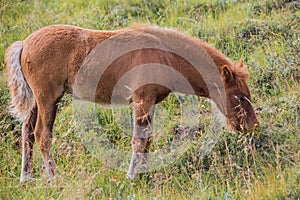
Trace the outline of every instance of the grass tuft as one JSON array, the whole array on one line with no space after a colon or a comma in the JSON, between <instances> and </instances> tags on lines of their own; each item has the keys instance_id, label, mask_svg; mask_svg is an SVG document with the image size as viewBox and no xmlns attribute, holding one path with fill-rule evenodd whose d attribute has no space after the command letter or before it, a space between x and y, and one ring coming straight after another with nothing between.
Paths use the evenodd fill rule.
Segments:
<instances>
[{"instance_id":1,"label":"grass tuft","mask_svg":"<svg viewBox=\"0 0 300 200\"><path fill-rule=\"evenodd\" d=\"M148 1L134 0L114 1L56 0L52 1L40 0L13 0L0 2L0 161L0 199L140 199L300 199L299 113L300 109L299 78L299 39L300 21L299 2L291 0L236 1L232 0L220 1L172 0L162 1L158 0ZM4 61L5 50L13 41L22 40L34 31L51 24L69 24L95 29L117 29L130 26L137 23L154 24L163 27L172 27L204 40L217 48L233 60L244 59L251 75L249 84L252 91L253 102L261 124L260 129L253 134L242 134L230 132L226 129L219 130L217 136L213 135L215 128L210 103L203 99L197 99L196 109L199 116L196 126L184 127L179 119L180 106L176 95L172 95L159 105L161 113L156 113L159 119L156 125L158 132L151 147L153 153L175 141L182 140L190 142L182 155L172 163L159 169L140 175L136 181L131 181L125 178L125 172L111 168L101 146L108 143L130 153L131 109L125 108L110 109L89 105L90 113L76 112L70 96L65 96L59 105L59 111L54 127L53 149L60 175L49 183L43 171L41 155L35 145L33 167L35 180L26 184L19 183L21 163L21 125L9 113L9 90L7 86ZM207 138L213 138L215 143L207 154L203 150L203 146L208 145ZM88 118L89 124L82 120L77 119L81 116ZM91 148L93 142L99 145ZM111 159L115 164L119 161ZM128 166L120 166L124 170ZM97 142L96 138L104 139Z\"/></svg>"}]
</instances>

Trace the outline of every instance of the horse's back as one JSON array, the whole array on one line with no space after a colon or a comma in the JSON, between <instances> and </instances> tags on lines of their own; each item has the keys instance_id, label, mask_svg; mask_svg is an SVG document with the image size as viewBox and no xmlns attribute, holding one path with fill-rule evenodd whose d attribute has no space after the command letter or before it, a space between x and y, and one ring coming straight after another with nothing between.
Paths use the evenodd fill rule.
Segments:
<instances>
[{"instance_id":1,"label":"horse's back","mask_svg":"<svg viewBox=\"0 0 300 200\"><path fill-rule=\"evenodd\" d=\"M38 30L27 37L23 42L23 50L21 56L21 60L22 70L25 77L31 86L42 88L46 87L55 90L56 87L63 85L72 85L77 72L84 59L95 45L97 42L93 35L92 30L83 29L78 27L65 25L53 25Z\"/></svg>"}]
</instances>

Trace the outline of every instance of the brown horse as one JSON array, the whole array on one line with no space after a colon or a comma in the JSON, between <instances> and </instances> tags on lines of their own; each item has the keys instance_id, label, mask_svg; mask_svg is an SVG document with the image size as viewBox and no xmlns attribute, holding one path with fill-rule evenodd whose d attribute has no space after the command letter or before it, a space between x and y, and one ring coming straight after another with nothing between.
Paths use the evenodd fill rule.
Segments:
<instances>
[{"instance_id":1,"label":"brown horse","mask_svg":"<svg viewBox=\"0 0 300 200\"><path fill-rule=\"evenodd\" d=\"M127 175L130 178L135 178L138 160L143 159L139 155L148 152L150 143L154 105L162 101L171 92L178 92L211 98L218 106L227 119L230 126L237 131L251 131L258 123L251 102L250 92L247 83L249 74L241 61L236 65L222 54L201 41L178 32L174 30L140 26L114 31L99 31L64 25L56 25L43 28L33 33L24 40L13 43L6 52L5 60L7 67L12 100L12 110L23 123L22 130L22 162L21 181L26 181L30 179L32 174L32 148L36 140L43 157L45 167L50 178L55 175L56 167L51 152L52 129L57 109L57 104L65 93L69 93L78 98L102 104L111 104L119 97L134 107L134 130L132 142L133 155ZM203 74L201 70L212 69L216 67L216 73ZM122 77L131 70L135 70L127 79ZM199 73L196 65L199 60L202 66ZM115 54L115 58L111 60L111 54ZM219 98L213 95L212 93L217 93ZM121 87L115 92L119 85L126 87ZM180 79L187 80L181 83ZM136 66L144 66L142 69ZM202 61L208 59L207 63Z\"/></svg>"}]
</instances>

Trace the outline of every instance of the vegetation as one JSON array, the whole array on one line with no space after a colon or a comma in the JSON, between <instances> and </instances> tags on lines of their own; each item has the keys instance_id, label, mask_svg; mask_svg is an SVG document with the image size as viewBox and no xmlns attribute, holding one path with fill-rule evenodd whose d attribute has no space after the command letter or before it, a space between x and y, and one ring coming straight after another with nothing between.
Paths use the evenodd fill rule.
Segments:
<instances>
[{"instance_id":1,"label":"vegetation","mask_svg":"<svg viewBox=\"0 0 300 200\"><path fill-rule=\"evenodd\" d=\"M102 0L94 1L76 0L34 0L18 0L4 1L0 0L0 163L0 199L163 199L249 199L300 199L300 134L299 130L300 98L299 92L300 40L300 2L291 0L265 0L259 1L237 0L216 0L212 1L180 0L154 1L130 0L119 1ZM204 100L200 98L198 106L201 116L197 130L193 132L193 140L186 151L171 164L160 169L140 175L135 182L125 178L125 172L109 168L103 158L95 155L82 138L84 127L78 123L70 97L65 97L60 105L59 113L55 123L53 145L55 158L59 171L59 176L49 183L42 169L42 160L36 145L34 151L34 173L35 181L25 184L19 183L21 163L21 125L9 113L9 92L6 81L6 72L4 62L5 49L15 41L24 39L35 30L51 24L67 24L96 29L117 29L136 24L153 24L163 27L172 27L204 40L214 46L236 62L243 57L251 75L250 84L254 106L259 115L260 129L252 134L233 133L226 129L220 131L216 144L208 154L201 154L201 143L206 136L211 134L213 127L210 122L210 105ZM108 109L96 107L92 122L99 128L94 130L103 132L112 143L130 151L130 136L118 127L114 116L122 116L122 109L114 111ZM181 125L174 121L163 128L161 137L158 133L151 150L160 149L175 137ZM161 104L170 120L176 118L178 107L174 94Z\"/></svg>"}]
</instances>

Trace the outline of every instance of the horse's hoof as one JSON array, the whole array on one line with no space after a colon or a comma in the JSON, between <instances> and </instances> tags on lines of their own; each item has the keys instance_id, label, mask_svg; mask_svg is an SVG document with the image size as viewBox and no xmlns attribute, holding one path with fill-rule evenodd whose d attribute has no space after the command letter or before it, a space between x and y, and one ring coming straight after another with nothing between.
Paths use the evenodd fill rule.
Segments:
<instances>
[{"instance_id":1,"label":"horse's hoof","mask_svg":"<svg viewBox=\"0 0 300 200\"><path fill-rule=\"evenodd\" d=\"M131 180L135 180L135 179L137 175L137 173L127 172L126 178L130 179Z\"/></svg>"}]
</instances>

